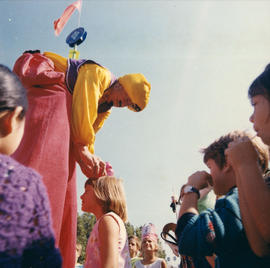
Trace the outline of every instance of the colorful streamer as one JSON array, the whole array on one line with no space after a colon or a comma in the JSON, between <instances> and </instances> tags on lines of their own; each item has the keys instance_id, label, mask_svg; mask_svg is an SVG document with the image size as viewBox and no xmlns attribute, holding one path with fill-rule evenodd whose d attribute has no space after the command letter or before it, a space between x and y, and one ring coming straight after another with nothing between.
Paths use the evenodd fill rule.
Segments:
<instances>
[{"instance_id":1,"label":"colorful streamer","mask_svg":"<svg viewBox=\"0 0 270 268\"><path fill-rule=\"evenodd\" d=\"M77 0L66 8L64 12L60 18L54 21L54 25L55 35L57 36L60 34L64 27L67 22L75 10L76 9L78 9L79 13L81 12L82 2L82 0Z\"/></svg>"}]
</instances>

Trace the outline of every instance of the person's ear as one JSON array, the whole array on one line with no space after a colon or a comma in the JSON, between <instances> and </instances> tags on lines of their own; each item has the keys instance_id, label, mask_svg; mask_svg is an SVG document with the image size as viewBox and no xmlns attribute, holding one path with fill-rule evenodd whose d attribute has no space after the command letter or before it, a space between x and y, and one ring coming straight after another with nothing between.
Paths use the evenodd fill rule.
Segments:
<instances>
[{"instance_id":1,"label":"person's ear","mask_svg":"<svg viewBox=\"0 0 270 268\"><path fill-rule=\"evenodd\" d=\"M15 128L17 125L18 121L19 121L23 120L21 118L21 114L23 110L23 107L21 106L17 106L13 112L12 111L12 116L11 120L12 128Z\"/></svg>"},{"instance_id":2,"label":"person's ear","mask_svg":"<svg viewBox=\"0 0 270 268\"><path fill-rule=\"evenodd\" d=\"M13 111L5 111L0 114L0 128L1 136L4 137L11 133L12 129L12 115Z\"/></svg>"},{"instance_id":3,"label":"person's ear","mask_svg":"<svg viewBox=\"0 0 270 268\"><path fill-rule=\"evenodd\" d=\"M11 133L16 126L18 120L22 120L20 119L20 115L23 109L23 107L19 106L14 109L15 110L7 111L3 112L0 116L0 131L2 136L5 136Z\"/></svg>"}]
</instances>

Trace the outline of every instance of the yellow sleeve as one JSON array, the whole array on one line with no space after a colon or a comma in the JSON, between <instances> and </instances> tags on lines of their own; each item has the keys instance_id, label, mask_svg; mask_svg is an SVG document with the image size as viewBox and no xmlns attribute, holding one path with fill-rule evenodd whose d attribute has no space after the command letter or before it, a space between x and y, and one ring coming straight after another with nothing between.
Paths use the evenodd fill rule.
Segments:
<instances>
[{"instance_id":1,"label":"yellow sleeve","mask_svg":"<svg viewBox=\"0 0 270 268\"><path fill-rule=\"evenodd\" d=\"M111 78L110 72L106 69L100 66L93 64L85 64L80 67L76 83L74 89L72 101L72 105L71 128L73 140L74 142L79 144L86 145L91 153L94 153L95 134L102 126L105 120L109 116L110 111L100 114L97 113L99 99L103 96L104 90L108 88L110 84Z\"/></svg>"},{"instance_id":2,"label":"yellow sleeve","mask_svg":"<svg viewBox=\"0 0 270 268\"><path fill-rule=\"evenodd\" d=\"M93 126L95 133L97 133L103 125L105 121L109 116L111 112L111 109L103 113L98 114L97 119L96 119L94 124Z\"/></svg>"},{"instance_id":3,"label":"yellow sleeve","mask_svg":"<svg viewBox=\"0 0 270 268\"><path fill-rule=\"evenodd\" d=\"M42 54L49 58L54 62L55 70L59 72L66 72L68 66L67 59L68 58L65 58L59 55L52 52L45 52Z\"/></svg>"}]
</instances>

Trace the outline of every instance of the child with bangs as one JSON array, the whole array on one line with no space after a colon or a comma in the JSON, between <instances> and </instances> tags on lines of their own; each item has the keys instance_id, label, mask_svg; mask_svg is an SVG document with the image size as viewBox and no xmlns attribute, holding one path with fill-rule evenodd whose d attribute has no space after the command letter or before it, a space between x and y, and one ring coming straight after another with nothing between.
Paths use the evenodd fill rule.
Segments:
<instances>
[{"instance_id":1,"label":"child with bangs","mask_svg":"<svg viewBox=\"0 0 270 268\"><path fill-rule=\"evenodd\" d=\"M127 221L127 210L124 190L122 180L111 176L104 176L95 180L91 179L88 179L85 184L85 193L81 196L82 202L82 211L93 213L96 217L96 222L89 238L86 251L86 259L84 267L87 268L103 268L110 267L129 268L131 267L129 254L127 234L124 223Z\"/></svg>"}]
</instances>

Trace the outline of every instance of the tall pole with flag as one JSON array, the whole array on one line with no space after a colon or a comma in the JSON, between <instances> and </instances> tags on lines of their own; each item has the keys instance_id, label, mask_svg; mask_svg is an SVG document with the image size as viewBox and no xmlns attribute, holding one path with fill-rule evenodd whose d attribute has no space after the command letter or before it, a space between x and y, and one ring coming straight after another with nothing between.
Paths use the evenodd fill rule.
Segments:
<instances>
[{"instance_id":1,"label":"tall pole with flag","mask_svg":"<svg viewBox=\"0 0 270 268\"><path fill-rule=\"evenodd\" d=\"M77 0L66 8L63 13L61 17L55 21L54 20L54 24L55 36L59 36L65 25L70 18L74 11L77 9L79 13L78 22L78 27L69 34L66 39L66 42L71 48L69 52L69 58L76 59L80 58L79 57L79 52L77 48L85 39L87 35L87 33L84 29L83 27L79 27L80 25L80 20L82 4L82 0Z\"/></svg>"}]
</instances>

